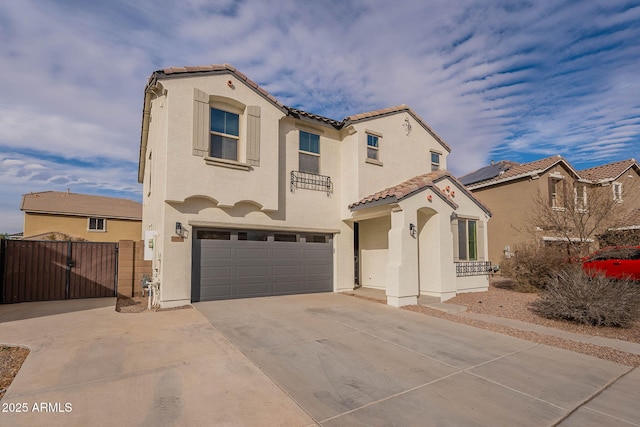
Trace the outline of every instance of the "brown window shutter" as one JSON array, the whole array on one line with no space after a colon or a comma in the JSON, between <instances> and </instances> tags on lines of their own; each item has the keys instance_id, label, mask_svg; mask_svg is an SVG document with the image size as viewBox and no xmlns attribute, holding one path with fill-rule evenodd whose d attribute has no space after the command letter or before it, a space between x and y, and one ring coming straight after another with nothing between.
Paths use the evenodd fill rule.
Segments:
<instances>
[{"instance_id":1,"label":"brown window shutter","mask_svg":"<svg viewBox=\"0 0 640 427\"><path fill-rule=\"evenodd\" d=\"M210 117L209 96L204 92L194 87L194 105L193 128L193 155L203 157L208 155L209 149L209 137L210 133L209 124Z\"/></svg>"},{"instance_id":2,"label":"brown window shutter","mask_svg":"<svg viewBox=\"0 0 640 427\"><path fill-rule=\"evenodd\" d=\"M247 106L247 154L246 156L248 165L256 166L260 166L260 130L261 110L260 106Z\"/></svg>"}]
</instances>

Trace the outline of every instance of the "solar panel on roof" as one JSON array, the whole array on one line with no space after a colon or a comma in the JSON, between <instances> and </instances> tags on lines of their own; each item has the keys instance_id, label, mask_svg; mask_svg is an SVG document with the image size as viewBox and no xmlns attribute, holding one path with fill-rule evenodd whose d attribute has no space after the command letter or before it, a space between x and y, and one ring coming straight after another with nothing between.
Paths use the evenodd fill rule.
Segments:
<instances>
[{"instance_id":1,"label":"solar panel on roof","mask_svg":"<svg viewBox=\"0 0 640 427\"><path fill-rule=\"evenodd\" d=\"M510 165L499 163L492 164L470 173L458 179L465 185L470 185L479 182L494 178L499 175L503 171L509 169Z\"/></svg>"}]
</instances>

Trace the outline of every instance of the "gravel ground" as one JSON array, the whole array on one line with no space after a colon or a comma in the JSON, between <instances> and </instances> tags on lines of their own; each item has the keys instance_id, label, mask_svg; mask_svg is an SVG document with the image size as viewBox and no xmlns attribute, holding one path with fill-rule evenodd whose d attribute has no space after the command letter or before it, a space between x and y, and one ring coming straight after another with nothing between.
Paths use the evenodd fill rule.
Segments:
<instances>
[{"instance_id":1,"label":"gravel ground","mask_svg":"<svg viewBox=\"0 0 640 427\"><path fill-rule=\"evenodd\" d=\"M0 346L0 399L2 399L13 379L19 370L29 353L28 349L20 347L16 347Z\"/></svg>"},{"instance_id":2,"label":"gravel ground","mask_svg":"<svg viewBox=\"0 0 640 427\"><path fill-rule=\"evenodd\" d=\"M540 317L529 310L529 304L539 297L534 293L522 293L500 287L505 281L493 277L488 292L469 293L461 294L447 301L447 303L466 306L467 312L476 313L522 321L589 336L596 336L632 342L640 343L640 322L636 321L631 328L596 327L552 320ZM403 309L449 320L539 343L565 349L622 364L629 366L640 366L640 355L633 354L610 348L556 337L530 331L525 331L498 324L471 318L463 314L451 314L424 306L414 305L402 307ZM345 294L374 302L384 303L387 301L346 292Z\"/></svg>"},{"instance_id":3,"label":"gravel ground","mask_svg":"<svg viewBox=\"0 0 640 427\"><path fill-rule=\"evenodd\" d=\"M631 342L640 343L640 322L635 322L631 328L602 327L592 326L547 319L534 314L529 308L530 304L539 297L534 293L522 293L500 288L500 282L493 282L490 287L488 292L461 294L447 301L448 303L466 306L469 312L477 313L507 318L554 328L574 333L622 340Z\"/></svg>"},{"instance_id":4,"label":"gravel ground","mask_svg":"<svg viewBox=\"0 0 640 427\"><path fill-rule=\"evenodd\" d=\"M477 313L517 320L549 327L583 335L596 336L632 342L640 343L640 322L636 321L631 328L597 327L553 320L540 317L529 310L530 303L537 299L538 295L534 293L521 293L506 289L500 288L500 281L493 280L487 292L461 294L447 301L448 303L466 306L468 312ZM633 354L610 348L575 341L542 334L530 331L524 331L497 324L474 319L462 315L450 314L430 308L421 306L406 306L405 309L438 317L501 333L539 343L557 347L612 361L629 366L640 366L640 355Z\"/></svg>"}]
</instances>

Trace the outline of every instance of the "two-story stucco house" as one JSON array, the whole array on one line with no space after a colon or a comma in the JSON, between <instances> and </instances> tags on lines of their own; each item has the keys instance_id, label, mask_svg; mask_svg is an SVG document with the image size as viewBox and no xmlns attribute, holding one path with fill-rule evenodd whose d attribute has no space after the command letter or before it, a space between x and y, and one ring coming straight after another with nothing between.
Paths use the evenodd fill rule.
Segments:
<instances>
[{"instance_id":1,"label":"two-story stucco house","mask_svg":"<svg viewBox=\"0 0 640 427\"><path fill-rule=\"evenodd\" d=\"M486 290L488 286L486 229L491 212L446 170L450 147L414 111L404 105L334 120L286 106L233 67L228 64L158 70L151 75L145 90L138 178L143 185L143 228L149 257L153 259L155 279L160 283L161 306L168 307L197 301L329 291L347 291L359 286L385 289L388 303L395 306L415 304L420 293L447 299L461 292Z\"/></svg>"}]
</instances>

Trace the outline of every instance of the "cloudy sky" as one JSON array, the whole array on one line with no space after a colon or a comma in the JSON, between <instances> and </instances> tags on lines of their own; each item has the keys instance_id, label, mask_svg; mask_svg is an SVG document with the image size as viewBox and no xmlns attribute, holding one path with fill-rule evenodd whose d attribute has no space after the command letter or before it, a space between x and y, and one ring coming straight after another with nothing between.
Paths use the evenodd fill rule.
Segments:
<instances>
[{"instance_id":1,"label":"cloudy sky","mask_svg":"<svg viewBox=\"0 0 640 427\"><path fill-rule=\"evenodd\" d=\"M156 69L182 65L232 64L287 105L339 120L349 115L407 103L454 148L447 164L456 175L465 174L495 160L507 159L524 162L560 153L579 169L632 157L640 159L640 1L602 0L567 1L561 0L423 0L336 0L332 1L256 0L95 0L4 0L0 8L0 233L22 231L21 195L33 191L58 190L141 199L141 187L136 181L143 95L146 78Z\"/></svg>"}]
</instances>

